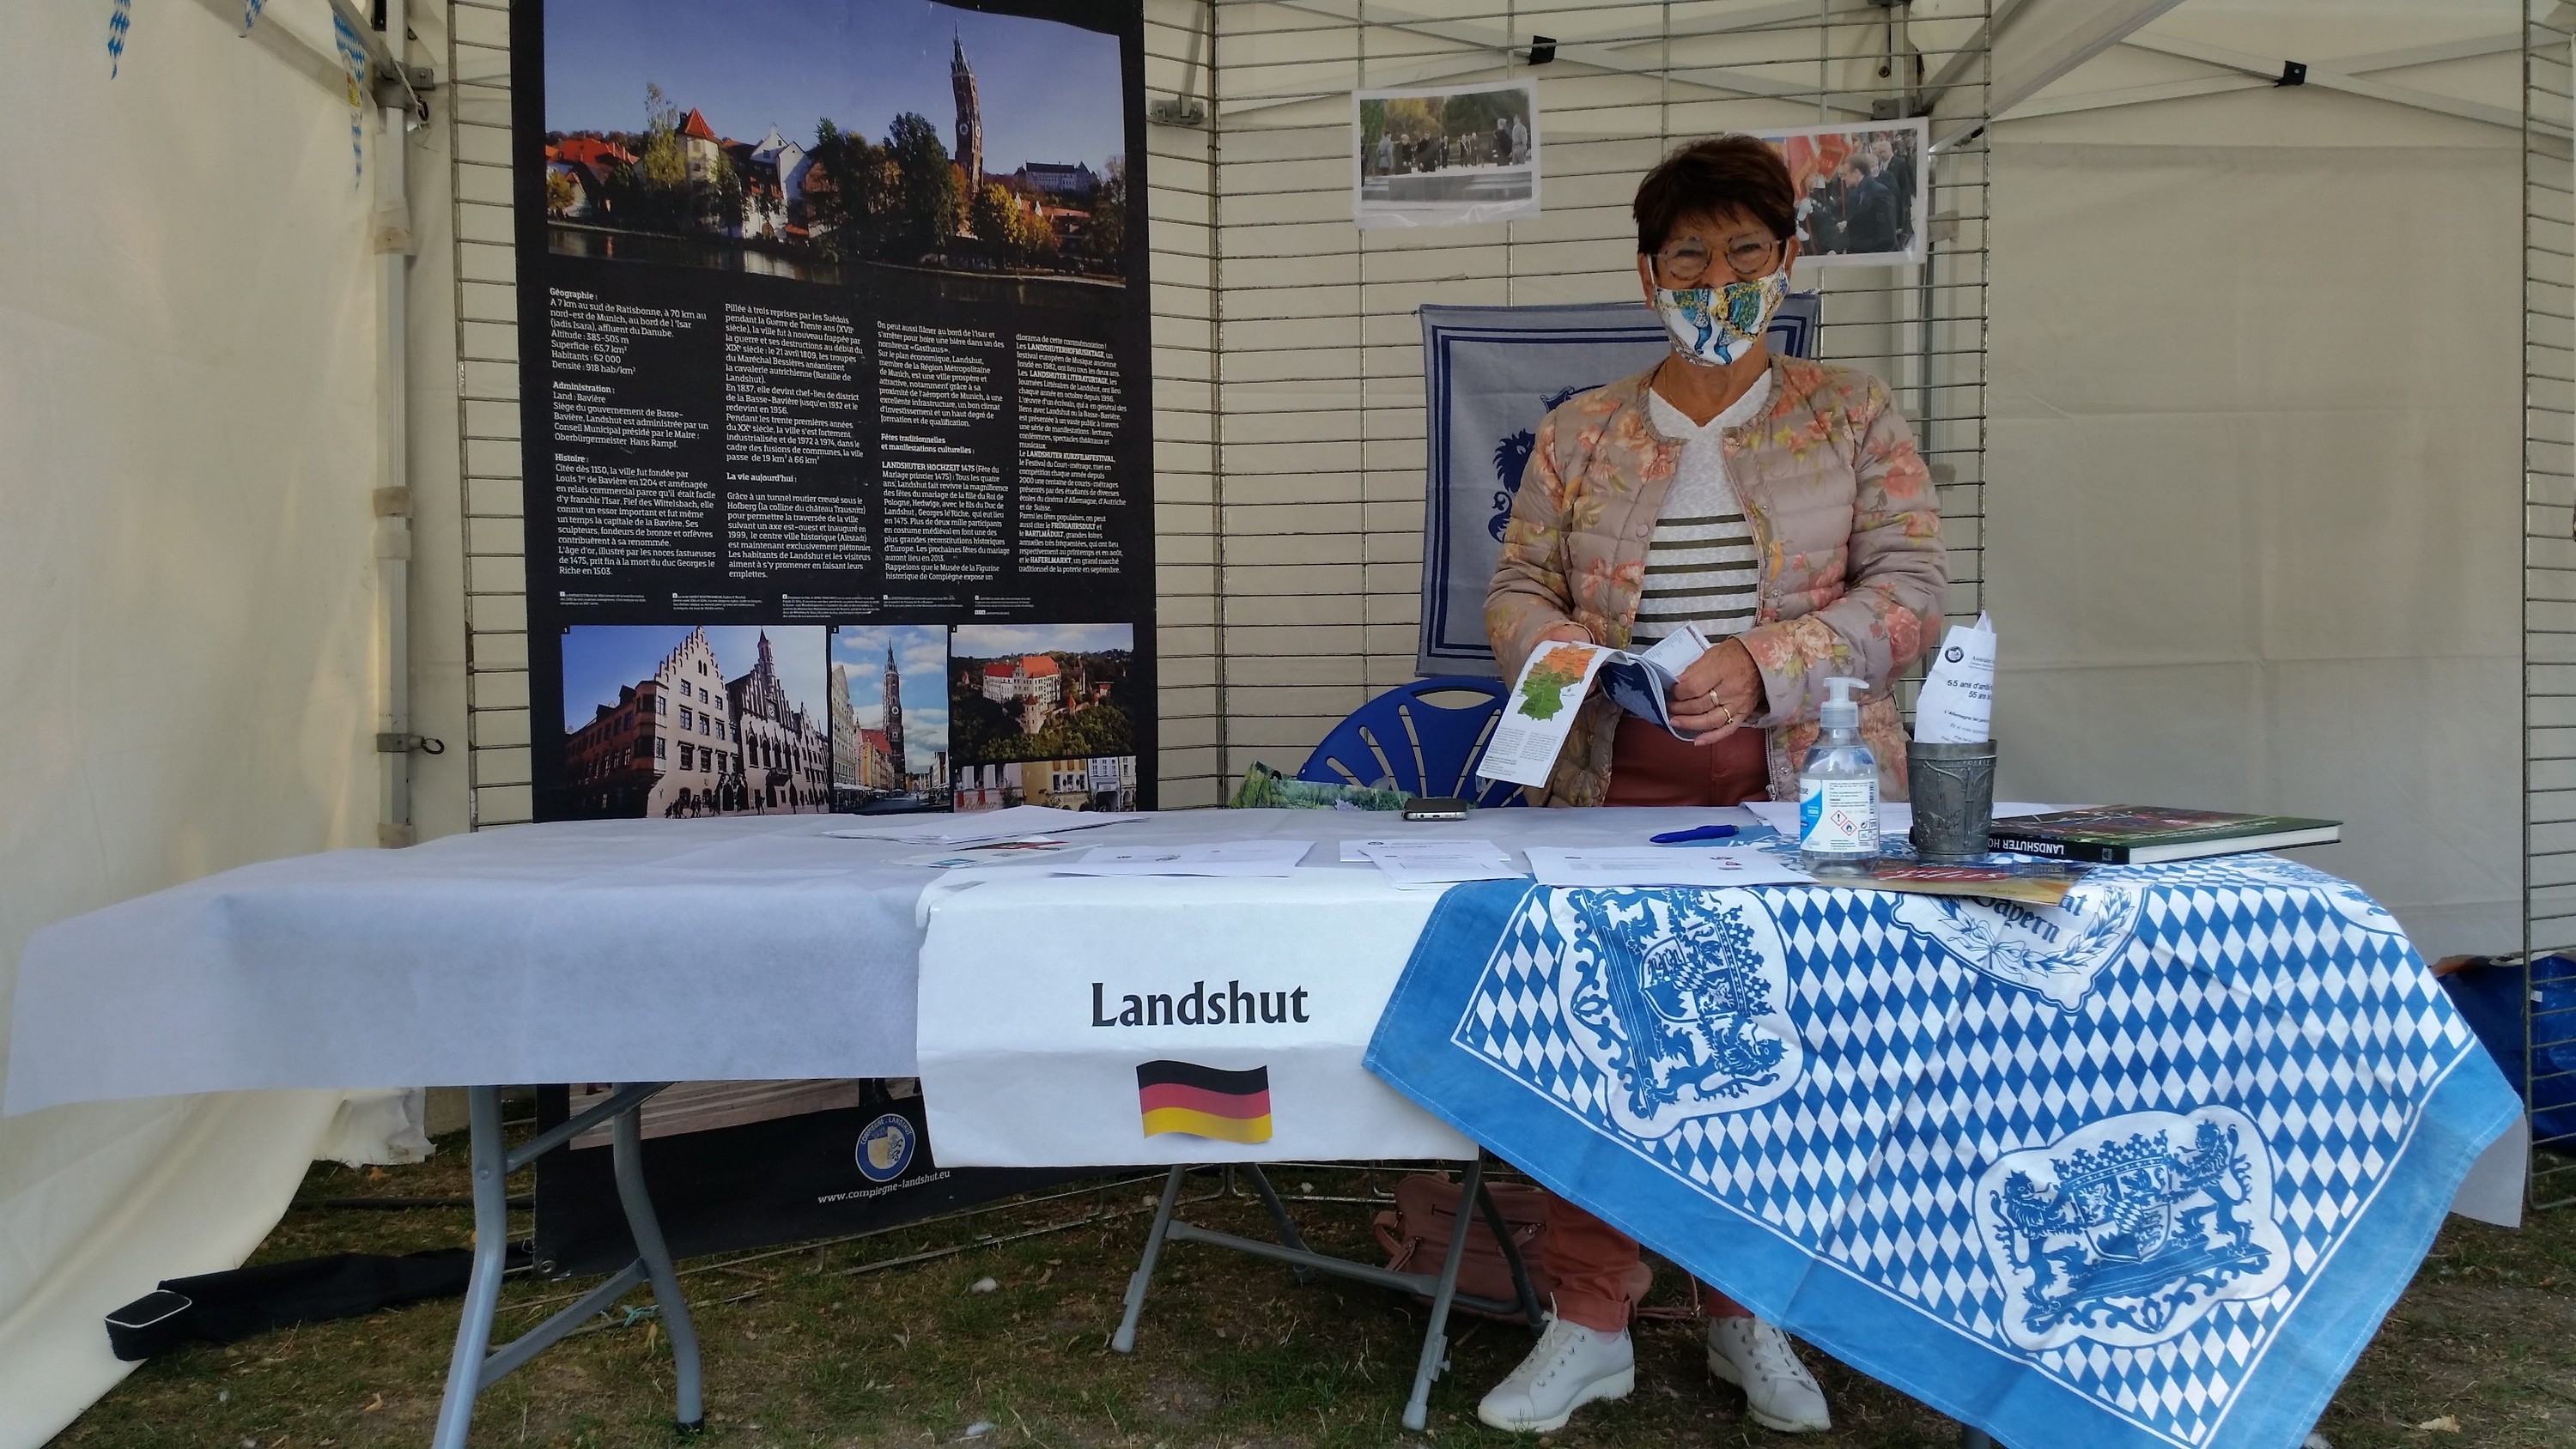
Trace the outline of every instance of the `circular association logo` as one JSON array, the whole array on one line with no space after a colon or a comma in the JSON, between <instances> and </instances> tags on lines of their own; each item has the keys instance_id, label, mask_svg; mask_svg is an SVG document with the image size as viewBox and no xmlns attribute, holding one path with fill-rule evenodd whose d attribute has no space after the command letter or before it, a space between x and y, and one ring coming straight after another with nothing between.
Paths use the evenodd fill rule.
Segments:
<instances>
[{"instance_id":1,"label":"circular association logo","mask_svg":"<svg viewBox=\"0 0 2576 1449\"><path fill-rule=\"evenodd\" d=\"M855 1151L856 1166L870 1181L883 1183L897 1179L911 1163L918 1136L909 1121L901 1115L889 1113L874 1120L859 1134Z\"/></svg>"},{"instance_id":2,"label":"circular association logo","mask_svg":"<svg viewBox=\"0 0 2576 1449\"><path fill-rule=\"evenodd\" d=\"M1961 662L1964 658L1964 647L1953 644L1944 650L1943 655L1945 661L1953 664Z\"/></svg>"}]
</instances>

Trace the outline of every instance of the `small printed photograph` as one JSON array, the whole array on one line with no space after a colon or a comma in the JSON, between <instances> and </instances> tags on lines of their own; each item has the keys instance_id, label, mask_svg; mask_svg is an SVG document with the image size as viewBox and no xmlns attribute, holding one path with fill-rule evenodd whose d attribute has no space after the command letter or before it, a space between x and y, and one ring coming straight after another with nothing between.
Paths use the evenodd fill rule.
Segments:
<instances>
[{"instance_id":1,"label":"small printed photograph","mask_svg":"<svg viewBox=\"0 0 2576 1449\"><path fill-rule=\"evenodd\" d=\"M1028 804L1058 792L1057 767L1100 760L1133 756L1144 703L1136 697L1134 628L1131 624L1033 625L961 625L952 630L948 680L951 761L961 800L972 789L978 798L993 790L1017 790ZM1048 765L1046 780L1024 770L1019 781L995 782L987 774L970 787L965 765Z\"/></svg>"},{"instance_id":2,"label":"small printed photograph","mask_svg":"<svg viewBox=\"0 0 2576 1449\"><path fill-rule=\"evenodd\" d=\"M821 626L685 625L587 625L567 627L562 634L565 814L574 818L691 818L699 816L823 812L832 802L832 755L825 701L826 630Z\"/></svg>"},{"instance_id":3,"label":"small printed photograph","mask_svg":"<svg viewBox=\"0 0 2576 1449\"><path fill-rule=\"evenodd\" d=\"M1856 126L1805 128L1762 135L1781 152L1788 166L1796 196L1802 260L1825 265L1886 265L1920 263L1924 256L1929 186L1928 120L1919 117L1909 121Z\"/></svg>"},{"instance_id":4,"label":"small printed photograph","mask_svg":"<svg viewBox=\"0 0 2576 1449\"><path fill-rule=\"evenodd\" d=\"M961 812L994 810L1025 803L1023 767L1019 762L960 765L954 775L952 808Z\"/></svg>"},{"instance_id":5,"label":"small printed photograph","mask_svg":"<svg viewBox=\"0 0 2576 1449\"><path fill-rule=\"evenodd\" d=\"M1354 221L1359 228L1440 226L1531 219L1540 215L1538 115L1534 82L1429 90L1358 91L1354 95Z\"/></svg>"},{"instance_id":6,"label":"small printed photograph","mask_svg":"<svg viewBox=\"0 0 2576 1449\"><path fill-rule=\"evenodd\" d=\"M882 814L944 808L948 791L949 760L948 627L943 625L837 626L832 631L827 689L832 747L832 809L845 813Z\"/></svg>"},{"instance_id":7,"label":"small printed photograph","mask_svg":"<svg viewBox=\"0 0 2576 1449\"><path fill-rule=\"evenodd\" d=\"M1134 755L1110 757L1046 759L960 767L955 779L952 804L957 811L980 811L1028 804L1067 810L1127 811L1137 808L1137 779ZM1022 845L983 847L997 856L1039 848Z\"/></svg>"},{"instance_id":8,"label":"small printed photograph","mask_svg":"<svg viewBox=\"0 0 2576 1449\"><path fill-rule=\"evenodd\" d=\"M1060 22L908 0L546 0L545 197L550 250L567 255L672 263L833 283L856 281L870 265L1122 280L1129 208L1123 66L1117 36Z\"/></svg>"}]
</instances>

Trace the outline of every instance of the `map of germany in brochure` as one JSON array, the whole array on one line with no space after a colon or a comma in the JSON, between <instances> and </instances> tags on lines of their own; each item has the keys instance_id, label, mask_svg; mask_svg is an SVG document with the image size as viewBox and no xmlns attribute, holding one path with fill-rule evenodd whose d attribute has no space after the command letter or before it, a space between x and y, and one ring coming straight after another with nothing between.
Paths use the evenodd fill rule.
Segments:
<instances>
[{"instance_id":1,"label":"map of germany in brochure","mask_svg":"<svg viewBox=\"0 0 2576 1449\"><path fill-rule=\"evenodd\" d=\"M1477 770L1480 777L1524 785L1542 785L1568 734L1591 681L1612 651L1587 644L1552 642L1534 651L1515 681Z\"/></svg>"},{"instance_id":2,"label":"map of germany in brochure","mask_svg":"<svg viewBox=\"0 0 2576 1449\"><path fill-rule=\"evenodd\" d=\"M1585 643L1552 642L1534 651L1518 677L1477 772L1482 778L1526 785L1542 785L1597 674L1623 708L1652 720L1684 740L1696 737L1672 723L1667 705L1682 670L1708 650L1710 642L1695 628L1687 626L1663 641L1637 654Z\"/></svg>"}]
</instances>

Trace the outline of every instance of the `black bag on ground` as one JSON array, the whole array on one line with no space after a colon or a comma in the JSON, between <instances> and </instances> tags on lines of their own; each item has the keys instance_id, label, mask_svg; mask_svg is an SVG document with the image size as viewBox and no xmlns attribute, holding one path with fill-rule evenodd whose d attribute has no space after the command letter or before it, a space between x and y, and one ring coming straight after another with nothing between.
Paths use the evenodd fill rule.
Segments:
<instances>
[{"instance_id":1,"label":"black bag on ground","mask_svg":"<svg viewBox=\"0 0 2576 1449\"><path fill-rule=\"evenodd\" d=\"M283 1327L335 1320L420 1301L463 1294L471 1271L472 1250L454 1247L401 1256L340 1254L162 1281L157 1290L108 1314L105 1321L115 1357L128 1362L150 1359L193 1342L225 1344Z\"/></svg>"}]
</instances>

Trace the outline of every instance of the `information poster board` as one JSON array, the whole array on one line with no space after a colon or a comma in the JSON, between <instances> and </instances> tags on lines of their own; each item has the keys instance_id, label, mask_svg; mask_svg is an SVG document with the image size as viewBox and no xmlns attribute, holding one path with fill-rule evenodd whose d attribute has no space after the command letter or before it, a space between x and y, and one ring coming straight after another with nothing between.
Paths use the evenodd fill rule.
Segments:
<instances>
[{"instance_id":1,"label":"information poster board","mask_svg":"<svg viewBox=\"0 0 2576 1449\"><path fill-rule=\"evenodd\" d=\"M547 0L514 8L516 88L520 338L534 796L539 818L665 817L1086 802L1114 778L1131 807L1153 803L1152 511L1140 8L1136 0L739 0Z\"/></svg>"},{"instance_id":2,"label":"information poster board","mask_svg":"<svg viewBox=\"0 0 2576 1449\"><path fill-rule=\"evenodd\" d=\"M540 820L970 810L1026 803L1081 809L1152 808L1155 740L1150 381L1141 0L524 0L512 8L515 206L533 798ZM906 1100L889 1084L687 1084L652 1114L654 1181L673 1190L675 1241L716 1241L689 1222L687 1182L791 1157L846 1163L847 1173L800 1172L796 1212L733 1190L723 1238L836 1231L834 1203L881 1223L918 1181L931 1207L1018 1189L1022 1174L936 1173L926 1143L884 1182L862 1171L898 1132L869 1107ZM540 1182L541 1224L618 1223L604 1174L583 1166Z\"/></svg>"}]
</instances>

